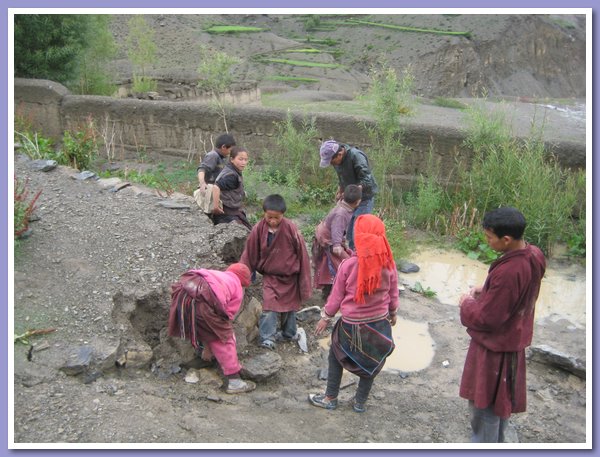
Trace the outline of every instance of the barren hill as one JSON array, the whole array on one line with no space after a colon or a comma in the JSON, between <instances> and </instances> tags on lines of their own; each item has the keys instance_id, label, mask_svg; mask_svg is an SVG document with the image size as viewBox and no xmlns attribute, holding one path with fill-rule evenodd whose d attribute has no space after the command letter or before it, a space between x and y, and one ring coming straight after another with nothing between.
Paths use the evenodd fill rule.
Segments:
<instances>
[{"instance_id":1,"label":"barren hill","mask_svg":"<svg viewBox=\"0 0 600 457\"><path fill-rule=\"evenodd\" d=\"M371 65L383 56L400 74L409 67L415 78L415 88L418 95L429 97L470 97L483 95L519 97L585 98L585 34L586 18L582 15L419 14L403 15L298 15L244 14L221 15L181 14L146 15L147 22L155 30L155 41L158 47L158 59L152 71L153 75L162 78L195 79L200 57L198 47L203 44L242 58L243 62L235 70L239 80L257 80L262 89L286 90L295 88L334 92L353 95L366 86ZM132 16L115 14L112 25L114 36L122 48L114 66L120 78L131 78L131 68L124 46L128 31L127 22ZM258 27L261 31L253 33L211 34L205 30L216 24ZM325 67L301 66L288 61L327 64Z\"/></svg>"}]
</instances>

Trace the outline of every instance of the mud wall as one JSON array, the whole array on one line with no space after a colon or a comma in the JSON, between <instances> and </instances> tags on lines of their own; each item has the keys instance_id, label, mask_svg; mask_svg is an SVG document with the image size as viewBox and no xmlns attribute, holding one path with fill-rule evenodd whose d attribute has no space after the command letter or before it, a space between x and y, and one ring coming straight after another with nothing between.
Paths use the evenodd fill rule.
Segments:
<instances>
[{"instance_id":1,"label":"mud wall","mask_svg":"<svg viewBox=\"0 0 600 457\"><path fill-rule=\"evenodd\" d=\"M43 80L16 79L14 93L16 113L30 118L34 129L59 141L64 130L77 130L79 125L89 117L93 118L100 136L107 146L101 147L101 154L106 154L108 160L123 160L138 157L183 158L200 159L200 155L211 148L211 142L224 130L222 121L209 104L130 99L118 99L109 97L72 95L60 84ZM429 152L433 150L443 170L451 170L459 158L468 160L472 153L463 146L464 133L456 129L415 125L407 125L404 141L411 151L407 156L402 169L396 171L401 180L408 180L424 171ZM276 123L285 119L287 111L241 105L230 112L227 119L229 130L240 144L245 145L260 162L261 151L276 148ZM368 137L364 127L370 123L368 119L337 114L313 113L320 138L315 138L315 155L321 138L338 138L369 151L370 145L365 142ZM585 145L553 145L553 150L570 166L585 167ZM293 114L294 120L300 125L303 119L301 114ZM582 148L583 154L573 153Z\"/></svg>"}]
</instances>

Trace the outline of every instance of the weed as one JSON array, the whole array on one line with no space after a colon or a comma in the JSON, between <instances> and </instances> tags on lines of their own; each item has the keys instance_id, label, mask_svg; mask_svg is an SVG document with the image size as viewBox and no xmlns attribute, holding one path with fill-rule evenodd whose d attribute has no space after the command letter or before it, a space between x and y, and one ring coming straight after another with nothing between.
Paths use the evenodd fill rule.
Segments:
<instances>
[{"instance_id":1,"label":"weed","mask_svg":"<svg viewBox=\"0 0 600 457\"><path fill-rule=\"evenodd\" d=\"M14 238L17 239L27 231L29 227L30 217L35 209L35 205L41 193L41 190L36 192L34 196L30 198L27 181L21 183L15 175L14 180Z\"/></svg>"},{"instance_id":2,"label":"weed","mask_svg":"<svg viewBox=\"0 0 600 457\"><path fill-rule=\"evenodd\" d=\"M153 92L157 90L157 81L152 78L148 76L143 76L133 75L133 81L132 90L136 93L140 93Z\"/></svg>"},{"instance_id":3,"label":"weed","mask_svg":"<svg viewBox=\"0 0 600 457\"><path fill-rule=\"evenodd\" d=\"M568 253L570 256L579 257L585 257L586 253L586 239L584 235L578 233L574 233L567 241Z\"/></svg>"},{"instance_id":4,"label":"weed","mask_svg":"<svg viewBox=\"0 0 600 457\"><path fill-rule=\"evenodd\" d=\"M34 160L41 159L49 159L54 158L55 154L53 147L53 140L42 136L35 132L28 131L22 132L15 130L15 142L21 144L23 152L29 157Z\"/></svg>"},{"instance_id":5,"label":"weed","mask_svg":"<svg viewBox=\"0 0 600 457\"><path fill-rule=\"evenodd\" d=\"M58 162L62 164L69 165L80 170L88 169L98 150L96 135L93 119L89 116L83 124L79 125L75 132L65 131L63 135L63 146L62 150L58 156Z\"/></svg>"},{"instance_id":6,"label":"weed","mask_svg":"<svg viewBox=\"0 0 600 457\"><path fill-rule=\"evenodd\" d=\"M490 263L496 260L500 254L490 248L486 241L485 237L482 230L474 230L472 231L464 229L458 234L456 246L471 259L475 260L479 260L485 263Z\"/></svg>"},{"instance_id":7,"label":"weed","mask_svg":"<svg viewBox=\"0 0 600 457\"><path fill-rule=\"evenodd\" d=\"M417 281L410 289L412 291L416 293L418 293L428 298L436 297L437 293L433 290L429 288L431 287L424 288L421 283Z\"/></svg>"}]
</instances>

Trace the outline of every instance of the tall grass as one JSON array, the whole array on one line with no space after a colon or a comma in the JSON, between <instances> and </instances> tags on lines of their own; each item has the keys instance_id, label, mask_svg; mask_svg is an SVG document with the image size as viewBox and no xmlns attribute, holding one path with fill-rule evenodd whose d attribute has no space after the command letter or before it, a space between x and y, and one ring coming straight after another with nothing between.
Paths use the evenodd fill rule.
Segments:
<instances>
[{"instance_id":1,"label":"tall grass","mask_svg":"<svg viewBox=\"0 0 600 457\"><path fill-rule=\"evenodd\" d=\"M413 109L411 94L414 80L410 69L406 69L401 78L397 76L396 71L390 66L385 63L379 68L371 69L371 84L365 99L375 122L371 125L365 125L372 147L368 154L373 171L379 186L379 203L385 211L389 211L396 207L398 203L394 181L390 179L390 174L396 171L402 162L405 149L402 144L403 130L400 121L401 114L409 114Z\"/></svg>"}]
</instances>

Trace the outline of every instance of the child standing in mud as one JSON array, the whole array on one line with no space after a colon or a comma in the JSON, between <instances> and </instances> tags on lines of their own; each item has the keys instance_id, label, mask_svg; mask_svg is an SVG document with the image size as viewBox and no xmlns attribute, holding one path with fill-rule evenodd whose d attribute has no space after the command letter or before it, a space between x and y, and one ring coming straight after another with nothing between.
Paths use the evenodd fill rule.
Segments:
<instances>
[{"instance_id":1,"label":"child standing in mud","mask_svg":"<svg viewBox=\"0 0 600 457\"><path fill-rule=\"evenodd\" d=\"M361 379L352 402L353 411L361 413L366 410L366 404L374 379L384 366L386 359L394 349L391 327L396 324L399 302L398 279L396 267L391 250L385 234L385 227L382 221L374 215L361 215L356 219L355 230L355 243L356 251L352 256L341 263L333 285L332 292L322 312L322 317L315 330L315 335L320 335L339 310L341 316L335 324L332 332L326 392L318 394L310 394L308 398L312 405L327 409L335 409L338 405L338 395L344 368Z\"/></svg>"},{"instance_id":2,"label":"child standing in mud","mask_svg":"<svg viewBox=\"0 0 600 457\"><path fill-rule=\"evenodd\" d=\"M350 184L344 190L342 199L338 200L336 205L318 225L315 231L312 247L314 274L314 287L322 290L322 296L325 301L329 296L335 275L341 261L349 257L353 253L346 245L346 231L355 210L361 202L362 192L358 185Z\"/></svg>"}]
</instances>

